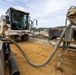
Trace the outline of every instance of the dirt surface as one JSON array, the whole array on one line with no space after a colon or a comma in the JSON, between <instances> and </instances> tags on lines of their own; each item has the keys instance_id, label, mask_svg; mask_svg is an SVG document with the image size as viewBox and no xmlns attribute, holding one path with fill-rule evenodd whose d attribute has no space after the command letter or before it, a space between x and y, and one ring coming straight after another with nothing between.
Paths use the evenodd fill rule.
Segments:
<instances>
[{"instance_id":1,"label":"dirt surface","mask_svg":"<svg viewBox=\"0 0 76 75\"><path fill-rule=\"evenodd\" d=\"M58 70L56 67L56 65L59 59L58 55L61 50L62 49L58 49L57 53L55 55L51 61L46 65L42 67L34 67L29 64L18 49L14 44L11 44L11 49L14 56L16 62L20 71L20 75L76 75L76 52L68 51L70 52L66 51L65 53L62 58L63 58L63 62ZM18 42L18 43L30 59L31 60L36 63L41 63L45 61L51 53L54 47L47 44L44 44L40 42L30 41L26 42ZM8 67L6 64L5 71L5 75L9 75L9 72Z\"/></svg>"}]
</instances>

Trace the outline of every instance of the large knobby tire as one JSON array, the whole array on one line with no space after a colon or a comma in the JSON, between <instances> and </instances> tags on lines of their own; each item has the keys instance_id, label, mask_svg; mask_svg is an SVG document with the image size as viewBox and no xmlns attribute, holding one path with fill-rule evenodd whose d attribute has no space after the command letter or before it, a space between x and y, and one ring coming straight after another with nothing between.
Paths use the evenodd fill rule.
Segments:
<instances>
[{"instance_id":1,"label":"large knobby tire","mask_svg":"<svg viewBox=\"0 0 76 75\"><path fill-rule=\"evenodd\" d=\"M28 41L29 40L29 36L30 35L26 34L22 36L21 35L21 40L24 41Z\"/></svg>"}]
</instances>

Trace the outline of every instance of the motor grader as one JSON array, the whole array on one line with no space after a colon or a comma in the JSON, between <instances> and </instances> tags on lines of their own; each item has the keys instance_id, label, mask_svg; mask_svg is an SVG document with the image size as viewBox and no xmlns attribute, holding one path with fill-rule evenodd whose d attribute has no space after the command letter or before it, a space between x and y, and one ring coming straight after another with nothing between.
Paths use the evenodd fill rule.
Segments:
<instances>
[{"instance_id":1,"label":"motor grader","mask_svg":"<svg viewBox=\"0 0 76 75\"><path fill-rule=\"evenodd\" d=\"M10 7L6 12L6 14L1 16L0 21L0 35L1 35L12 38L13 39L17 39L15 38L20 37L22 41L23 40L27 40L26 41L30 38L29 37L28 33L30 32L29 17L29 14L31 13L27 12L24 12L20 10L18 10L14 8Z\"/></svg>"}]
</instances>

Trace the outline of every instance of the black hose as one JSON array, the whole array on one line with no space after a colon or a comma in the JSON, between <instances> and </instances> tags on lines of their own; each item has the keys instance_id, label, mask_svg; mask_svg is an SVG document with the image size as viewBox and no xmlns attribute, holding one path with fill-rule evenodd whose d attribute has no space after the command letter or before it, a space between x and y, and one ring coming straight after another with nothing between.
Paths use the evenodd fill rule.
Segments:
<instances>
[{"instance_id":1,"label":"black hose","mask_svg":"<svg viewBox=\"0 0 76 75\"><path fill-rule=\"evenodd\" d=\"M12 53L10 49L10 54L8 59L8 63L10 75L20 75L20 73L16 63Z\"/></svg>"}]
</instances>

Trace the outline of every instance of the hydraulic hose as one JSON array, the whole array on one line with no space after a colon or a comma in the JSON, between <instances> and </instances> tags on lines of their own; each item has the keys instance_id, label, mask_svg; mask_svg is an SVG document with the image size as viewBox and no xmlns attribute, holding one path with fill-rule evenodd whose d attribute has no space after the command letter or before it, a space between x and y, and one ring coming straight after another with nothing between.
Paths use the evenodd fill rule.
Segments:
<instances>
[{"instance_id":1,"label":"hydraulic hose","mask_svg":"<svg viewBox=\"0 0 76 75\"><path fill-rule=\"evenodd\" d=\"M10 38L5 38L8 40L12 42L16 45L23 55L24 57L28 62L29 63L33 66L37 67L41 67L47 64L47 62L48 64L51 59L52 59L56 52L62 40L64 35L67 28L71 26L71 24L69 24L64 30L61 35L59 40L56 45L54 49L46 61L41 64L37 64L33 62L28 58L26 54L16 42Z\"/></svg>"}]
</instances>

